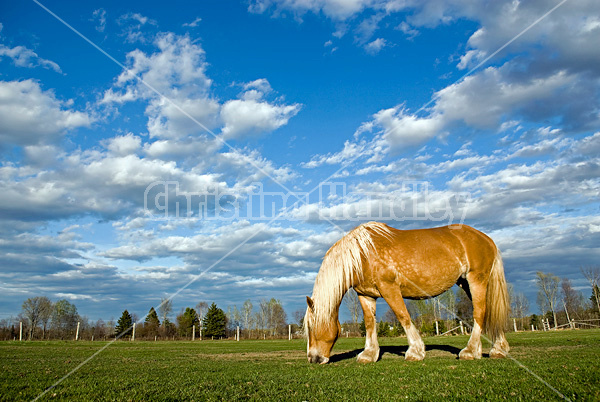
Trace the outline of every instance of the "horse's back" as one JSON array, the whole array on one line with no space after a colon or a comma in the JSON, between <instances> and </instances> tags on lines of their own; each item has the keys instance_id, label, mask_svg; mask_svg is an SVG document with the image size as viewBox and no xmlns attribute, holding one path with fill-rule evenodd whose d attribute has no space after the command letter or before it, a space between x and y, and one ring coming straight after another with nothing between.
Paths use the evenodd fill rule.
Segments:
<instances>
[{"instance_id":1,"label":"horse's back","mask_svg":"<svg viewBox=\"0 0 600 402\"><path fill-rule=\"evenodd\" d=\"M491 264L495 255L495 246L491 239L484 234L466 225L454 225L427 229L405 230L391 229L392 236L387 240L381 239L377 244L377 252L370 260L367 269L371 271L367 276L373 280L375 285L377 281L394 282L398 284L404 297L409 298L426 298L440 294L455 284L459 278L474 267Z\"/></svg>"}]
</instances>

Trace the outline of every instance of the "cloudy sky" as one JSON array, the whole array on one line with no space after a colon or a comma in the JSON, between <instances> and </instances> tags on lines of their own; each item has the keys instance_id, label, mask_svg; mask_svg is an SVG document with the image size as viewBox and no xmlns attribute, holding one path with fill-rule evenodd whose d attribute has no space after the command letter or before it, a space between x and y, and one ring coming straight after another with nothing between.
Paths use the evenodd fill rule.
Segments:
<instances>
[{"instance_id":1,"label":"cloudy sky","mask_svg":"<svg viewBox=\"0 0 600 402\"><path fill-rule=\"evenodd\" d=\"M24 299L34 296L69 299L90 319L118 317L125 307L141 316L176 291L174 310L212 300L222 307L273 297L281 300L289 315L304 306L325 251L350 228L369 220L382 220L397 228L433 227L463 220L493 237L504 254L507 279L528 296L535 313L535 272L539 270L570 278L587 297L590 292L578 268L600 262L600 11L596 0L559 1L263 0L170 1L168 5L143 2L69 2L49 0L0 3L0 319L17 314Z\"/></svg>"}]
</instances>

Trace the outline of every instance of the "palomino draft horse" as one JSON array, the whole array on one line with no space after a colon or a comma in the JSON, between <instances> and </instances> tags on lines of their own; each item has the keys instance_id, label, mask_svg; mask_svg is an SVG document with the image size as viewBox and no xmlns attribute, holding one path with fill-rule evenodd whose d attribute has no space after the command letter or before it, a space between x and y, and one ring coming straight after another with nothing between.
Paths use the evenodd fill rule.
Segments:
<instances>
[{"instance_id":1,"label":"palomino draft horse","mask_svg":"<svg viewBox=\"0 0 600 402\"><path fill-rule=\"evenodd\" d=\"M459 354L460 360L480 359L482 355L481 333L484 329L492 338L493 345L489 357L505 357L509 350L509 346L504 336L504 329L509 307L509 303L501 255L493 241L484 234L466 225L457 225L421 230L398 230L379 222L369 222L354 229L332 246L326 254L315 282L312 298L307 296L308 306L304 322L308 344L307 348L308 360L312 363L327 363L341 329L338 319L339 307L345 293L352 287L356 290L363 310L366 328L366 347L357 357L358 362L376 362L379 356L375 315L376 298L383 297L395 314L407 335L409 347L405 355L406 360L419 361L425 358L425 347L417 329L412 322L403 299L423 299L437 296L456 284L463 288L472 301L474 324L468 344Z\"/></svg>"}]
</instances>

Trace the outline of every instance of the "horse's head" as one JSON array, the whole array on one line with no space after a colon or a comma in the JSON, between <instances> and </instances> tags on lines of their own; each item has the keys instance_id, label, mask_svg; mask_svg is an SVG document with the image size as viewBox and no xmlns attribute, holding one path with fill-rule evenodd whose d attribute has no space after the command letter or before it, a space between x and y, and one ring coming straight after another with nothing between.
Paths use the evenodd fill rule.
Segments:
<instances>
[{"instance_id":1,"label":"horse's head","mask_svg":"<svg viewBox=\"0 0 600 402\"><path fill-rule=\"evenodd\" d=\"M307 354L309 363L317 363L324 364L328 362L333 347L341 331L341 326L336 316L332 316L326 320L315 320L315 308L313 300L307 296L307 302L308 306L304 321L305 331L307 339Z\"/></svg>"}]
</instances>

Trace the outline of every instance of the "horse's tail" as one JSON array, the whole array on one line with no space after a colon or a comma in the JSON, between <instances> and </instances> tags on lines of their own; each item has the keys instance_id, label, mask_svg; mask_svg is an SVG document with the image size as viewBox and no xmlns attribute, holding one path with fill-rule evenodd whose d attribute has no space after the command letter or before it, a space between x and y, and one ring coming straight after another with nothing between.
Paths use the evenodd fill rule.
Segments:
<instances>
[{"instance_id":1,"label":"horse's tail","mask_svg":"<svg viewBox=\"0 0 600 402\"><path fill-rule=\"evenodd\" d=\"M325 307L317 314L330 315L338 308L342 298L347 290L361 280L363 276L363 264L368 260L369 256L375 249L377 243L392 236L390 227L382 223L370 222L358 226L333 245L326 254L316 279L313 291L313 298L317 299Z\"/></svg>"},{"instance_id":2,"label":"horse's tail","mask_svg":"<svg viewBox=\"0 0 600 402\"><path fill-rule=\"evenodd\" d=\"M494 340L498 337L503 335L505 330L509 312L510 304L504 272L502 258L499 250L496 250L496 254L494 260L491 270L487 286L485 316L484 323L486 331Z\"/></svg>"}]
</instances>

